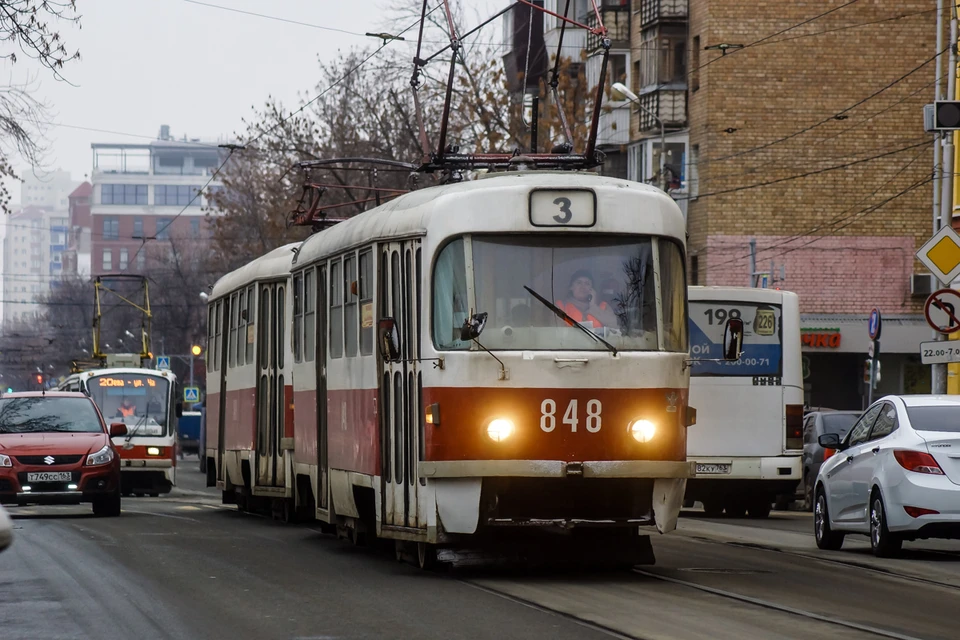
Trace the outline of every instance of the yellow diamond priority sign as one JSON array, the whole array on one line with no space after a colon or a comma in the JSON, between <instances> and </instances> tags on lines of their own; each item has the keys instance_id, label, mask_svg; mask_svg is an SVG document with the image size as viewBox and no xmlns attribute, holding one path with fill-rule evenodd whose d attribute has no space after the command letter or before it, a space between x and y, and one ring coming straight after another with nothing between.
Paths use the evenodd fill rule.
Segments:
<instances>
[{"instance_id":1,"label":"yellow diamond priority sign","mask_svg":"<svg viewBox=\"0 0 960 640\"><path fill-rule=\"evenodd\" d=\"M960 235L950 227L943 227L921 247L916 256L941 282L950 283L960 275Z\"/></svg>"}]
</instances>

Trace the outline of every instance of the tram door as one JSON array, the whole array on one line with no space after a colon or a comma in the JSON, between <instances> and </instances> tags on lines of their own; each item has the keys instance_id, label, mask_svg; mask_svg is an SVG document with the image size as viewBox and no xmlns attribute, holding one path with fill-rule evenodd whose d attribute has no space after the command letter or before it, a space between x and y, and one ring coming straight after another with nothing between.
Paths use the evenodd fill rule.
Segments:
<instances>
[{"instance_id":1,"label":"tram door","mask_svg":"<svg viewBox=\"0 0 960 640\"><path fill-rule=\"evenodd\" d=\"M284 486L284 470L280 457L285 411L283 367L285 363L283 346L285 321L284 307L285 301L285 288L283 284L268 283L259 285L259 302L257 383L256 388L257 398L256 487Z\"/></svg>"},{"instance_id":2,"label":"tram door","mask_svg":"<svg viewBox=\"0 0 960 640\"><path fill-rule=\"evenodd\" d=\"M230 296L224 296L223 301L216 304L214 319L215 332L214 342L217 346L216 356L219 360L219 395L218 432L216 466L216 477L218 481L225 481L225 427L226 423L227 375L228 364L227 355L227 343L229 331L224 331L230 311Z\"/></svg>"},{"instance_id":3,"label":"tram door","mask_svg":"<svg viewBox=\"0 0 960 640\"><path fill-rule=\"evenodd\" d=\"M318 469L316 493L317 499L316 504L321 509L328 509L328 465L327 420L327 384L326 380L327 356L327 272L326 266L320 266L317 272L316 312L317 316L315 346L316 380Z\"/></svg>"},{"instance_id":4,"label":"tram door","mask_svg":"<svg viewBox=\"0 0 960 640\"><path fill-rule=\"evenodd\" d=\"M380 317L394 317L400 334L402 362L382 363L380 387L380 410L382 487L383 503L382 522L387 525L420 528L418 463L421 458L423 419L420 370L421 287L420 240L386 244L381 248L378 281L380 309Z\"/></svg>"}]
</instances>

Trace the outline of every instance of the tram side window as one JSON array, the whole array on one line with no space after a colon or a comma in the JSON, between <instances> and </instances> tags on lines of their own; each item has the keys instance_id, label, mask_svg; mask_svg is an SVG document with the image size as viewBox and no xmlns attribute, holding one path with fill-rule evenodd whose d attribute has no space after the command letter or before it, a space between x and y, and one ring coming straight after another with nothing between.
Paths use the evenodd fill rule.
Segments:
<instances>
[{"instance_id":1,"label":"tram side window","mask_svg":"<svg viewBox=\"0 0 960 640\"><path fill-rule=\"evenodd\" d=\"M358 315L357 285L356 258L351 255L344 258L344 322L345 356L350 357L357 356L359 320Z\"/></svg>"},{"instance_id":2,"label":"tram side window","mask_svg":"<svg viewBox=\"0 0 960 640\"><path fill-rule=\"evenodd\" d=\"M462 238L453 241L443 248L437 260L434 272L433 325L433 336L435 344L441 349L469 349L470 343L459 339L459 330L466 318L468 302L464 250L464 240Z\"/></svg>"},{"instance_id":3,"label":"tram side window","mask_svg":"<svg viewBox=\"0 0 960 640\"><path fill-rule=\"evenodd\" d=\"M205 352L206 369L209 371L215 370L213 352L215 333L215 312L216 304L208 306L208 321L207 344L208 346Z\"/></svg>"},{"instance_id":4,"label":"tram side window","mask_svg":"<svg viewBox=\"0 0 960 640\"><path fill-rule=\"evenodd\" d=\"M245 352L246 320L245 316L246 304L245 291L240 291L238 295L238 323L236 353L237 366L243 366L245 359Z\"/></svg>"},{"instance_id":5,"label":"tram side window","mask_svg":"<svg viewBox=\"0 0 960 640\"><path fill-rule=\"evenodd\" d=\"M359 288L361 312L360 317L360 355L372 355L373 351L373 291L372 266L372 252L368 250L360 254L359 261Z\"/></svg>"},{"instance_id":6,"label":"tram side window","mask_svg":"<svg viewBox=\"0 0 960 640\"><path fill-rule=\"evenodd\" d=\"M675 243L665 239L659 239L659 270L663 316L663 328L664 350L669 351L688 351L688 323L685 318L685 301L686 289L685 266L681 250Z\"/></svg>"},{"instance_id":7,"label":"tram side window","mask_svg":"<svg viewBox=\"0 0 960 640\"><path fill-rule=\"evenodd\" d=\"M254 355L255 333L255 288L252 286L247 289L247 330L245 339L246 347L246 362L252 364L255 362Z\"/></svg>"},{"instance_id":8,"label":"tram side window","mask_svg":"<svg viewBox=\"0 0 960 640\"><path fill-rule=\"evenodd\" d=\"M222 300L216 303L215 310L214 328L213 351L212 355L213 361L213 370L220 371L220 342L222 331L221 319L222 317Z\"/></svg>"},{"instance_id":9,"label":"tram side window","mask_svg":"<svg viewBox=\"0 0 960 640\"><path fill-rule=\"evenodd\" d=\"M339 260L331 261L330 270L330 339L329 349L331 358L340 358L343 354L343 319L341 265Z\"/></svg>"},{"instance_id":10,"label":"tram side window","mask_svg":"<svg viewBox=\"0 0 960 640\"><path fill-rule=\"evenodd\" d=\"M236 349L237 327L237 313L238 309L237 300L237 294L232 294L230 298L230 329L228 345L228 368L234 368L236 365Z\"/></svg>"},{"instance_id":11,"label":"tram side window","mask_svg":"<svg viewBox=\"0 0 960 640\"><path fill-rule=\"evenodd\" d=\"M304 288L303 295L303 309L304 317L303 326L304 336L303 340L304 350L304 359L309 362L315 361L315 297L314 272L312 268L307 270L304 274L303 284Z\"/></svg>"},{"instance_id":12,"label":"tram side window","mask_svg":"<svg viewBox=\"0 0 960 640\"><path fill-rule=\"evenodd\" d=\"M303 274L299 273L294 276L293 320L293 326L292 330L294 361L301 362L302 358L301 338L303 318Z\"/></svg>"}]
</instances>

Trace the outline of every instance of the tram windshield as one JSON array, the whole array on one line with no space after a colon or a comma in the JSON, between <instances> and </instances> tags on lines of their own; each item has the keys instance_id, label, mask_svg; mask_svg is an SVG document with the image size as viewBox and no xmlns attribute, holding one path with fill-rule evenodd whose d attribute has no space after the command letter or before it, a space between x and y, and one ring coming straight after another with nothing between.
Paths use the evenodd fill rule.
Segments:
<instances>
[{"instance_id":1,"label":"tram windshield","mask_svg":"<svg viewBox=\"0 0 960 640\"><path fill-rule=\"evenodd\" d=\"M128 433L135 436L163 436L168 433L169 403L169 382L165 377L127 373L114 373L91 377L87 382L88 391L108 423L121 422L127 425Z\"/></svg>"},{"instance_id":2,"label":"tram windshield","mask_svg":"<svg viewBox=\"0 0 960 640\"><path fill-rule=\"evenodd\" d=\"M435 265L433 283L433 339L439 349L469 349L472 342L460 340L460 328L470 313L488 313L481 341L490 350L604 350L608 347L558 315L529 291L531 290L566 313L574 321L618 350L687 351L686 288L683 256L679 245L665 238L539 235L507 236L472 236L455 239L442 249Z\"/></svg>"}]
</instances>

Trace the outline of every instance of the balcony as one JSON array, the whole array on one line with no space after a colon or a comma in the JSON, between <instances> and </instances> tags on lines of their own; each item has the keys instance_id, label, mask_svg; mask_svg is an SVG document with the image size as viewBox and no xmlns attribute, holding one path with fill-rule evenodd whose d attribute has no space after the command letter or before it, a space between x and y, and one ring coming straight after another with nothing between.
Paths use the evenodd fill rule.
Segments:
<instances>
[{"instance_id":1,"label":"balcony","mask_svg":"<svg viewBox=\"0 0 960 640\"><path fill-rule=\"evenodd\" d=\"M665 128L683 128L686 124L686 88L670 88L656 89L639 95L641 105L647 110L657 115L663 122ZM641 109L637 109L639 120L639 130L643 132L653 130L659 130L659 124L653 117Z\"/></svg>"},{"instance_id":2,"label":"balcony","mask_svg":"<svg viewBox=\"0 0 960 640\"><path fill-rule=\"evenodd\" d=\"M630 141L630 115L629 102L609 102L604 106L610 109L605 108L601 111L598 128L597 145L601 147L627 145Z\"/></svg>"},{"instance_id":3,"label":"balcony","mask_svg":"<svg viewBox=\"0 0 960 640\"><path fill-rule=\"evenodd\" d=\"M688 16L688 0L640 0L640 28L644 29L657 23L677 22L681 22L686 20Z\"/></svg>"},{"instance_id":4,"label":"balcony","mask_svg":"<svg viewBox=\"0 0 960 640\"><path fill-rule=\"evenodd\" d=\"M629 3L622 0L604 0L599 4L604 26L607 30L607 37L611 40L612 48L628 48L630 40L630 8ZM588 54L600 48L601 42L601 36L586 31L586 47ZM583 24L595 29L598 25L596 13L591 9L583 18Z\"/></svg>"}]
</instances>

